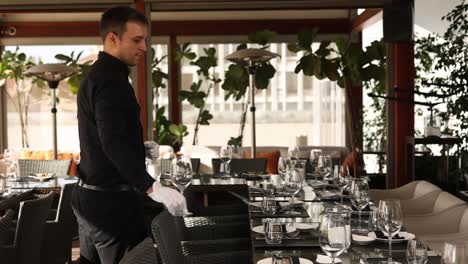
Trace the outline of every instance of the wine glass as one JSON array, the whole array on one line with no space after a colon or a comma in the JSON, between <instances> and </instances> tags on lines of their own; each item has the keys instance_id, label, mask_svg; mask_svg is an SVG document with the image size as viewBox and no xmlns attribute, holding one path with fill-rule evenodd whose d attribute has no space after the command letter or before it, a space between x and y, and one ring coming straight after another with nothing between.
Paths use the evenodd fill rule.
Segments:
<instances>
[{"instance_id":1,"label":"wine glass","mask_svg":"<svg viewBox=\"0 0 468 264\"><path fill-rule=\"evenodd\" d=\"M322 150L318 149L312 149L310 153L310 163L313 169L312 174L313 175L315 179L313 182L318 183L319 183L318 178L319 175L318 170L319 157L322 155Z\"/></svg>"},{"instance_id":2,"label":"wine glass","mask_svg":"<svg viewBox=\"0 0 468 264\"><path fill-rule=\"evenodd\" d=\"M347 166L343 165L337 166L339 165L335 165L335 169L334 173L335 173L333 180L336 185L340 190L341 195L341 204L343 204L343 201L344 191L349 184L350 182L349 170Z\"/></svg>"},{"instance_id":3,"label":"wine glass","mask_svg":"<svg viewBox=\"0 0 468 264\"><path fill-rule=\"evenodd\" d=\"M303 179L300 176L299 172L290 167L286 174L284 184L284 190L289 193L291 194L291 208L290 213L291 215L295 214L299 214L301 213L295 211L294 209L295 205L295 195L301 190L302 186Z\"/></svg>"},{"instance_id":4,"label":"wine glass","mask_svg":"<svg viewBox=\"0 0 468 264\"><path fill-rule=\"evenodd\" d=\"M358 209L359 213L359 220L357 230L356 228L357 233L364 234L366 234L368 230L367 229L363 229L361 225L361 212L369 203L370 198L368 192L369 194L369 186L366 180L362 179L354 179L351 183L350 196L352 204Z\"/></svg>"},{"instance_id":5,"label":"wine glass","mask_svg":"<svg viewBox=\"0 0 468 264\"><path fill-rule=\"evenodd\" d=\"M289 147L288 150L288 158L292 160L294 160L295 158L295 160L299 159L300 155L300 151L298 146L293 146L295 147Z\"/></svg>"},{"instance_id":6,"label":"wine glass","mask_svg":"<svg viewBox=\"0 0 468 264\"><path fill-rule=\"evenodd\" d=\"M382 200L379 202L378 213L378 222L379 228L382 232L387 234L389 243L389 256L388 260L379 262L379 264L402 264L399 262L397 262L392 259L392 240L393 236L397 234L400 230L402 226L402 212L400 202L399 200L390 199L388 200Z\"/></svg>"},{"instance_id":7,"label":"wine glass","mask_svg":"<svg viewBox=\"0 0 468 264\"><path fill-rule=\"evenodd\" d=\"M233 151L231 146L222 146L220 150L220 158L223 164L224 170L224 175L225 177L229 177L230 175L230 171L229 164L232 159Z\"/></svg>"},{"instance_id":8,"label":"wine glass","mask_svg":"<svg viewBox=\"0 0 468 264\"><path fill-rule=\"evenodd\" d=\"M184 196L184 192L191 183L192 177L193 175L191 163L191 159L185 156L181 156L183 157L178 157L173 159L172 164L172 168L171 177L172 183ZM183 216L187 216L192 214L186 208L183 213Z\"/></svg>"},{"instance_id":9,"label":"wine glass","mask_svg":"<svg viewBox=\"0 0 468 264\"><path fill-rule=\"evenodd\" d=\"M406 254L406 259L408 263L409 264L426 264L428 260L427 249L426 245L420 241L416 240L409 240L407 245Z\"/></svg>"},{"instance_id":10,"label":"wine glass","mask_svg":"<svg viewBox=\"0 0 468 264\"><path fill-rule=\"evenodd\" d=\"M278 162L278 172L282 180L284 181L287 170L289 169L290 161L288 158L284 158L280 156Z\"/></svg>"},{"instance_id":11,"label":"wine glass","mask_svg":"<svg viewBox=\"0 0 468 264\"><path fill-rule=\"evenodd\" d=\"M335 263L335 258L345 251L348 245L349 239L346 230L346 224L342 216L339 214L328 213L322 218L319 231L319 243L322 250L325 254L331 258L333 264Z\"/></svg>"}]
</instances>

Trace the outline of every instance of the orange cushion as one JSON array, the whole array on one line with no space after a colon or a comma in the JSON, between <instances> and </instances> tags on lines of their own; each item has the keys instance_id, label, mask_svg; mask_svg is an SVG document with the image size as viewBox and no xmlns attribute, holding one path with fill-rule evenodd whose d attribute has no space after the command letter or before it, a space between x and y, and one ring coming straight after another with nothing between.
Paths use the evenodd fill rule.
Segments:
<instances>
[{"instance_id":1,"label":"orange cushion","mask_svg":"<svg viewBox=\"0 0 468 264\"><path fill-rule=\"evenodd\" d=\"M270 174L278 174L278 165L279 157L281 156L280 151L272 151L268 152L257 152L256 157L259 158L263 158L267 159L267 163L266 172ZM246 158L251 158L251 152L246 152L245 155Z\"/></svg>"}]
</instances>

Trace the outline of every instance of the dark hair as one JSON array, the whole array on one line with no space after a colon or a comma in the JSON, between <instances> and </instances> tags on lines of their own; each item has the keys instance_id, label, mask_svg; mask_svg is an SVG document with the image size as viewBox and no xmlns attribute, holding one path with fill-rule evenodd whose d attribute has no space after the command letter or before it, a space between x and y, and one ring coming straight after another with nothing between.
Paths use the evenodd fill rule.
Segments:
<instances>
[{"instance_id":1,"label":"dark hair","mask_svg":"<svg viewBox=\"0 0 468 264\"><path fill-rule=\"evenodd\" d=\"M109 9L102 14L100 25L100 34L103 41L104 41L108 33L112 32L121 37L125 31L127 22L137 22L148 26L148 21L145 16L136 10L132 8L125 6L117 6Z\"/></svg>"}]
</instances>

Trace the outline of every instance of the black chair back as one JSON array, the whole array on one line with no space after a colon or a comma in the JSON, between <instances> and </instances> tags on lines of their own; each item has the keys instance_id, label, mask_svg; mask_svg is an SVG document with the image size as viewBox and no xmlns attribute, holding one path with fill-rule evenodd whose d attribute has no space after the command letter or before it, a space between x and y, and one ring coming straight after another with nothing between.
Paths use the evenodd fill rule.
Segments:
<instances>
[{"instance_id":1,"label":"black chair back","mask_svg":"<svg viewBox=\"0 0 468 264\"><path fill-rule=\"evenodd\" d=\"M182 253L181 239L183 230L178 227L178 222L183 221L182 218L175 222L175 218L179 218L173 216L166 210L165 210L155 217L152 223L152 233L159 250L160 258L161 256L162 263L169 264L180 264L187 263Z\"/></svg>"},{"instance_id":2,"label":"black chair back","mask_svg":"<svg viewBox=\"0 0 468 264\"><path fill-rule=\"evenodd\" d=\"M232 159L230 163L230 173L232 174L236 173L237 174L241 174L247 172L265 173L267 163L267 159L263 158L251 159L244 158L240 159ZM222 159L216 158L212 160L213 174L220 174L221 160Z\"/></svg>"},{"instance_id":3,"label":"black chair back","mask_svg":"<svg viewBox=\"0 0 468 264\"><path fill-rule=\"evenodd\" d=\"M198 175L199 174L200 164L201 162L199 158L191 158L191 160L192 170L195 175Z\"/></svg>"},{"instance_id":4,"label":"black chair back","mask_svg":"<svg viewBox=\"0 0 468 264\"><path fill-rule=\"evenodd\" d=\"M25 264L38 263L40 260L41 247L39 246L42 243L44 226L52 204L54 196L54 193L50 193L43 198L21 202L15 236L14 242L14 246L16 249L16 264Z\"/></svg>"},{"instance_id":5,"label":"black chair back","mask_svg":"<svg viewBox=\"0 0 468 264\"><path fill-rule=\"evenodd\" d=\"M76 221L71 206L71 199L73 190L76 184L66 184L62 188L57 208L56 210L51 210L54 214L52 219L46 222L44 233L44 237L41 250L41 264L56 264L71 263L72 238L76 230L72 229L78 227L73 223Z\"/></svg>"}]
</instances>

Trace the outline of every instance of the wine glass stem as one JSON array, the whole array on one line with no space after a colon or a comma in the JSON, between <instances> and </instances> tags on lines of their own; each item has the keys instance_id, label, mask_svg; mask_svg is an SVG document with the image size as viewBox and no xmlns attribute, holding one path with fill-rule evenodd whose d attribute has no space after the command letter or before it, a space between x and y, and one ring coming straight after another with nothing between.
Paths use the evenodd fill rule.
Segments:
<instances>
[{"instance_id":1,"label":"wine glass stem","mask_svg":"<svg viewBox=\"0 0 468 264\"><path fill-rule=\"evenodd\" d=\"M362 229L361 224L361 210L359 207L359 216L358 227L358 231L360 231Z\"/></svg>"},{"instance_id":2,"label":"wine glass stem","mask_svg":"<svg viewBox=\"0 0 468 264\"><path fill-rule=\"evenodd\" d=\"M295 207L294 209L295 205L294 202L295 204L295 198L293 193L291 196L292 205L291 206L291 214L292 216L295 212Z\"/></svg>"},{"instance_id":3,"label":"wine glass stem","mask_svg":"<svg viewBox=\"0 0 468 264\"><path fill-rule=\"evenodd\" d=\"M341 192L341 204L343 204L344 189L345 188L342 188L344 187L340 188Z\"/></svg>"},{"instance_id":4,"label":"wine glass stem","mask_svg":"<svg viewBox=\"0 0 468 264\"><path fill-rule=\"evenodd\" d=\"M335 257L333 256L331 256L332 262L332 264L335 264Z\"/></svg>"},{"instance_id":5,"label":"wine glass stem","mask_svg":"<svg viewBox=\"0 0 468 264\"><path fill-rule=\"evenodd\" d=\"M389 258L388 262L391 263L393 262L392 257L392 237L390 233L391 232L388 232L389 242Z\"/></svg>"}]
</instances>

